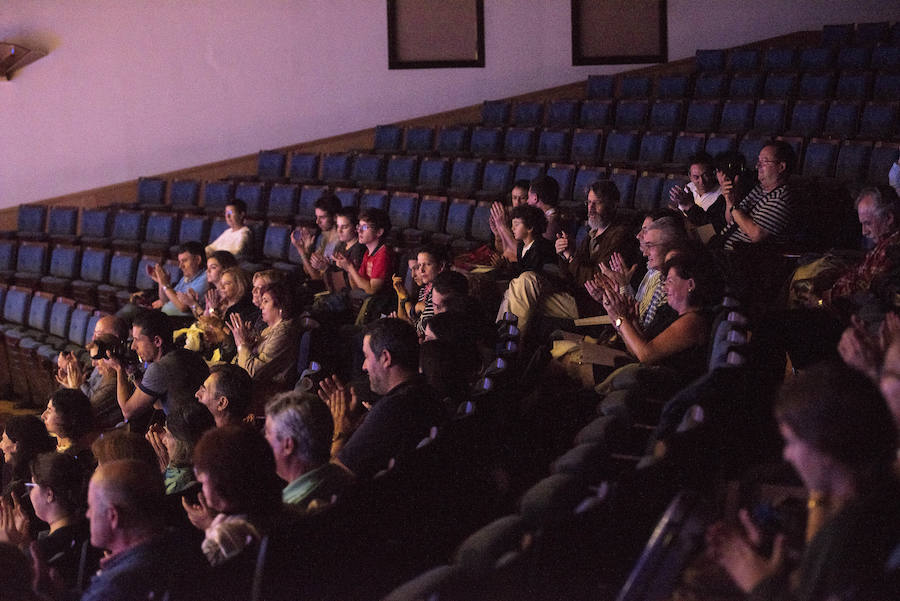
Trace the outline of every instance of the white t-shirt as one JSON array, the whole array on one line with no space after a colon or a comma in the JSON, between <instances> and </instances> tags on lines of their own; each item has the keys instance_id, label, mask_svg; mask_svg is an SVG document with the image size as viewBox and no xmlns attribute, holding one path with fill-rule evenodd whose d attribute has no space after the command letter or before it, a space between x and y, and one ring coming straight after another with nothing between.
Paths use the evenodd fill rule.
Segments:
<instances>
[{"instance_id":1,"label":"white t-shirt","mask_svg":"<svg viewBox=\"0 0 900 601\"><path fill-rule=\"evenodd\" d=\"M694 198L695 203L701 207L706 212L716 201L720 193L719 187L717 186L712 190L708 191L701 196L698 192L695 184L692 182L687 185L687 189L690 191Z\"/></svg>"},{"instance_id":2,"label":"white t-shirt","mask_svg":"<svg viewBox=\"0 0 900 601\"><path fill-rule=\"evenodd\" d=\"M218 238L206 247L207 254L218 250L230 252L239 260L246 258L250 250L251 231L247 226L243 226L237 230L233 230L229 228L222 232Z\"/></svg>"}]
</instances>

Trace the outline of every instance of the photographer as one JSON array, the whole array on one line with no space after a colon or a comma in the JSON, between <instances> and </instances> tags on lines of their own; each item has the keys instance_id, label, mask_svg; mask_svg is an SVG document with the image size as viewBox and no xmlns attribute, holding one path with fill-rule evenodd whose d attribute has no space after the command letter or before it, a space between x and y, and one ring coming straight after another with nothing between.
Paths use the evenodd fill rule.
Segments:
<instances>
[{"instance_id":1,"label":"photographer","mask_svg":"<svg viewBox=\"0 0 900 601\"><path fill-rule=\"evenodd\" d=\"M132 330L133 341L131 347L137 354L140 361L148 363L145 373L132 393L128 374L121 359L109 355L104 364L116 373L118 403L125 419L130 421L154 407L162 410L168 414L170 408L178 404L194 402L194 394L209 374L207 364L199 354L189 350L174 348L172 336L172 326L167 315L159 311L145 311L134 319Z\"/></svg>"},{"instance_id":2,"label":"photographer","mask_svg":"<svg viewBox=\"0 0 900 601\"><path fill-rule=\"evenodd\" d=\"M126 341L127 335L127 328L124 321L114 316L104 316L97 322L92 340L86 347L90 354L92 370L88 377L83 366L76 356L70 352L62 352L57 360L58 368L56 380L64 388L79 389L90 399L94 411L97 428L101 430L111 429L124 420L117 401L115 373L101 361L107 357L107 351L120 357L128 373L137 369L137 358L128 348Z\"/></svg>"},{"instance_id":3,"label":"photographer","mask_svg":"<svg viewBox=\"0 0 900 601\"><path fill-rule=\"evenodd\" d=\"M757 244L763 242L781 242L787 237L791 214L791 200L792 192L787 180L796 165L796 155L792 147L784 141L775 141L762 148L756 161L758 182L749 193L741 197L735 184L724 183L721 187L725 203L725 215L726 225L722 235L723 246L727 250L733 250L740 244Z\"/></svg>"}]
</instances>

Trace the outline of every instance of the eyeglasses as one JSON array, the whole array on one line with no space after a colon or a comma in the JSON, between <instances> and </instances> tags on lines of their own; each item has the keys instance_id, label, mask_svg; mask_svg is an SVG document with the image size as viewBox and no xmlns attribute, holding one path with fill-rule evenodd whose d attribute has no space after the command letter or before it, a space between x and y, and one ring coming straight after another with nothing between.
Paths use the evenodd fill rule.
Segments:
<instances>
[{"instance_id":1,"label":"eyeglasses","mask_svg":"<svg viewBox=\"0 0 900 601\"><path fill-rule=\"evenodd\" d=\"M364 232L369 230L373 227L367 224L359 224L357 227L357 231L359 231Z\"/></svg>"},{"instance_id":2,"label":"eyeglasses","mask_svg":"<svg viewBox=\"0 0 900 601\"><path fill-rule=\"evenodd\" d=\"M25 482L24 485L25 487L30 488L35 488L39 486L38 484L31 482Z\"/></svg>"},{"instance_id":3,"label":"eyeglasses","mask_svg":"<svg viewBox=\"0 0 900 601\"><path fill-rule=\"evenodd\" d=\"M663 245L662 243L651 243L642 241L639 245L644 248L654 248L659 247Z\"/></svg>"},{"instance_id":4,"label":"eyeglasses","mask_svg":"<svg viewBox=\"0 0 900 601\"><path fill-rule=\"evenodd\" d=\"M780 162L780 161L772 159L757 159L756 163L758 164L756 165L765 164L771 164Z\"/></svg>"}]
</instances>

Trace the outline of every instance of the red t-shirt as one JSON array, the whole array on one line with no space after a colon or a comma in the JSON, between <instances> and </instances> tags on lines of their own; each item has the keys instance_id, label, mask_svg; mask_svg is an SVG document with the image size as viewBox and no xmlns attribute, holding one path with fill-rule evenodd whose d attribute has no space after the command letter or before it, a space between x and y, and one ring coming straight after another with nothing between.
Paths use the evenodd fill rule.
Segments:
<instances>
[{"instance_id":1,"label":"red t-shirt","mask_svg":"<svg viewBox=\"0 0 900 601\"><path fill-rule=\"evenodd\" d=\"M392 252L386 245L382 244L376 249L374 254L370 255L368 249L365 251L358 273L368 280L375 279L385 279L390 277L392 268L393 260Z\"/></svg>"}]
</instances>

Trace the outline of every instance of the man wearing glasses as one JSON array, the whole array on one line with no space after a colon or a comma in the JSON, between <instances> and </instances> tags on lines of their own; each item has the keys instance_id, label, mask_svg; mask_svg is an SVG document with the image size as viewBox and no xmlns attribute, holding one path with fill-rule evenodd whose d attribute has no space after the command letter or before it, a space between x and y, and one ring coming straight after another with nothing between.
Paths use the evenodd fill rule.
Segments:
<instances>
[{"instance_id":1,"label":"man wearing glasses","mask_svg":"<svg viewBox=\"0 0 900 601\"><path fill-rule=\"evenodd\" d=\"M766 146L760 151L757 162L758 183L744 198L737 202L733 182L725 182L721 188L726 204L725 216L726 226L722 233L725 250L732 250L740 243L778 242L785 240L790 220L791 189L786 182L796 163L796 156L791 146L784 141L776 141Z\"/></svg>"}]
</instances>

